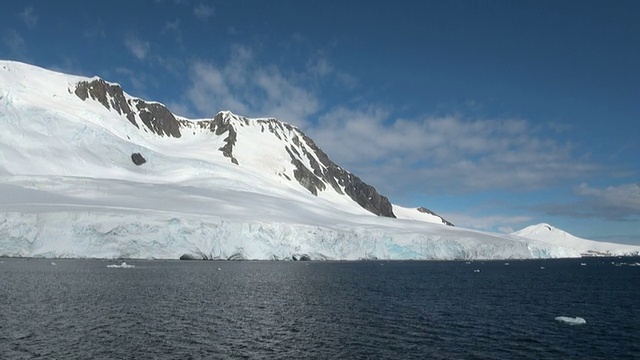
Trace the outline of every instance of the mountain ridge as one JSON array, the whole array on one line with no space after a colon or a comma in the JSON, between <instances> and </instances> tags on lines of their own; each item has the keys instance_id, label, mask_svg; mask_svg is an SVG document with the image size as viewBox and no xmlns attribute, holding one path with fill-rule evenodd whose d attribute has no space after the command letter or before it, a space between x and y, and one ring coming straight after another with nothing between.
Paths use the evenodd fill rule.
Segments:
<instances>
[{"instance_id":1,"label":"mountain ridge","mask_svg":"<svg viewBox=\"0 0 640 360\"><path fill-rule=\"evenodd\" d=\"M362 181L359 177L337 165L305 134L299 129L287 123L272 118L264 119L251 119L236 115L229 111L221 111L210 120L198 120L197 122L187 119L178 120L168 108L161 104L125 96L121 85L107 82L100 78L95 78L91 81L81 81L76 84L74 92L83 102L89 99L97 101L108 110L114 110L120 115L125 116L135 127L140 128L139 120L149 131L160 136L181 137L181 129L194 127L208 128L210 132L218 136L227 136L223 139L224 145L217 149L234 164L240 165L234 153L238 135L238 127L255 125L259 126L262 133L266 130L287 144L284 148L295 168L291 174L279 174L289 180L293 177L314 196L330 187L339 194L345 194L365 209L376 215L388 217L396 217L393 211L393 207L386 196L382 195L372 186ZM430 210L428 213L441 219L442 224L453 225Z\"/></svg>"}]
</instances>

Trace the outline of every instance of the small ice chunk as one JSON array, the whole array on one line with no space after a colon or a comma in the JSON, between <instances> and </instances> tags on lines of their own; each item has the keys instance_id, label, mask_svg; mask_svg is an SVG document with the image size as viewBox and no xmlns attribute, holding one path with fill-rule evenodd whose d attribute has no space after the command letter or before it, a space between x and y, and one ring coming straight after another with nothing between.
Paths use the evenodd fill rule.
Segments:
<instances>
[{"instance_id":1,"label":"small ice chunk","mask_svg":"<svg viewBox=\"0 0 640 360\"><path fill-rule=\"evenodd\" d=\"M54 262L51 262L52 267L53 266L54 266L58 265Z\"/></svg>"},{"instance_id":2,"label":"small ice chunk","mask_svg":"<svg viewBox=\"0 0 640 360\"><path fill-rule=\"evenodd\" d=\"M125 264L127 263L123 261L120 265L114 264L107 265L108 268L131 268L135 267L135 265Z\"/></svg>"},{"instance_id":3,"label":"small ice chunk","mask_svg":"<svg viewBox=\"0 0 640 360\"><path fill-rule=\"evenodd\" d=\"M479 273L480 271L480 269L474 269L474 273Z\"/></svg>"},{"instance_id":4,"label":"small ice chunk","mask_svg":"<svg viewBox=\"0 0 640 360\"><path fill-rule=\"evenodd\" d=\"M581 325L586 324L586 320L584 318L578 317L573 317L559 316L555 318L555 320L561 322L571 325Z\"/></svg>"}]
</instances>

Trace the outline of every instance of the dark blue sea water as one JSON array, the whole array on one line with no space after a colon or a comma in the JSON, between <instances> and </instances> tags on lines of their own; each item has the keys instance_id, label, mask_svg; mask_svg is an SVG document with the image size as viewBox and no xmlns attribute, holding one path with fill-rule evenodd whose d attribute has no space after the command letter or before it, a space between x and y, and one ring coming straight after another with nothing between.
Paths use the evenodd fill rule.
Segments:
<instances>
[{"instance_id":1,"label":"dark blue sea water","mask_svg":"<svg viewBox=\"0 0 640 360\"><path fill-rule=\"evenodd\" d=\"M530 359L607 359L640 358L640 266L615 266L612 262L636 263L639 259L594 259L491 262L263 262L130 261L136 268L107 268L113 261L85 260L52 260L0 259L0 359L214 359L235 358L258 359ZM558 316L583 317L587 324L573 326L553 320Z\"/></svg>"}]
</instances>

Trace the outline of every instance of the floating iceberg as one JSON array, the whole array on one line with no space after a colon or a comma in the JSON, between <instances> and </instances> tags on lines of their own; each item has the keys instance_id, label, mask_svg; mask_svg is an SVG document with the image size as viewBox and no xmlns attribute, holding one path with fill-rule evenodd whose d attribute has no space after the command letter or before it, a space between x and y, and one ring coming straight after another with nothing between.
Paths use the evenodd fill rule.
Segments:
<instances>
[{"instance_id":1,"label":"floating iceberg","mask_svg":"<svg viewBox=\"0 0 640 360\"><path fill-rule=\"evenodd\" d=\"M120 265L116 264L112 264L106 266L109 268L134 268L135 266L136 265L125 264L127 263L123 261Z\"/></svg>"},{"instance_id":2,"label":"floating iceberg","mask_svg":"<svg viewBox=\"0 0 640 360\"><path fill-rule=\"evenodd\" d=\"M561 322L571 325L581 325L586 324L586 320L584 318L578 317L573 317L559 316L555 318L555 320Z\"/></svg>"}]
</instances>

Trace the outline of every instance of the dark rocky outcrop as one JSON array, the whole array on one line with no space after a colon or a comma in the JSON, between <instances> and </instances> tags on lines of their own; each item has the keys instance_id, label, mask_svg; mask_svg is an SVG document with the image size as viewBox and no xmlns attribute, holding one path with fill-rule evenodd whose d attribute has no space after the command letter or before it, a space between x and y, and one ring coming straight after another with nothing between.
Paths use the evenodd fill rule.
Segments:
<instances>
[{"instance_id":1,"label":"dark rocky outcrop","mask_svg":"<svg viewBox=\"0 0 640 360\"><path fill-rule=\"evenodd\" d=\"M238 165L238 161L233 155L233 147L236 143L237 137L237 133L235 129L231 123L229 118L222 112L217 114L213 120L209 122L209 130L217 135L221 135L227 132L227 137L224 139L225 145L217 149L222 152L224 156L230 158L231 162ZM248 121L246 118L244 121Z\"/></svg>"},{"instance_id":2,"label":"dark rocky outcrop","mask_svg":"<svg viewBox=\"0 0 640 360\"><path fill-rule=\"evenodd\" d=\"M330 185L339 193L345 193L352 199L365 209L377 215L395 218L392 206L387 197L380 195L374 187L364 182L358 177L336 165L311 139L298 130L302 136L302 140L298 139L293 141L304 141L321 162L322 168L314 158L310 163L313 168L313 172L307 171L300 171L302 180L299 181L306 184L314 184L312 177L316 177L321 179ZM311 157L309 153L304 153L311 161ZM297 167L301 166L294 162ZM344 192L340 189L344 187Z\"/></svg>"},{"instance_id":3,"label":"dark rocky outcrop","mask_svg":"<svg viewBox=\"0 0 640 360\"><path fill-rule=\"evenodd\" d=\"M154 133L163 136L181 137L180 128L180 124L173 114L164 106L158 103L148 102L138 99L127 99L121 87L116 84L110 84L101 79L96 79L91 81L82 81L77 83L74 93L84 101L90 98L99 102L109 110L115 110L118 114L123 115L135 126L139 127L135 119L136 111L146 127Z\"/></svg>"},{"instance_id":4,"label":"dark rocky outcrop","mask_svg":"<svg viewBox=\"0 0 640 360\"><path fill-rule=\"evenodd\" d=\"M430 210L424 207L421 207L417 208L417 211L439 217L445 225L452 226L454 226L454 224L446 220L441 216Z\"/></svg>"},{"instance_id":5,"label":"dark rocky outcrop","mask_svg":"<svg viewBox=\"0 0 640 360\"><path fill-rule=\"evenodd\" d=\"M131 158L134 164L138 166L142 165L142 164L146 163L146 159L139 153L133 153L131 156Z\"/></svg>"},{"instance_id":6,"label":"dark rocky outcrop","mask_svg":"<svg viewBox=\"0 0 640 360\"><path fill-rule=\"evenodd\" d=\"M135 121L135 115L130 106L131 103L125 97L122 88L118 85L108 83L101 79L97 79L90 82L86 81L82 81L76 84L75 94L82 100L84 101L90 97L94 100L96 100L109 110L113 109L119 113L117 114L125 115L130 122L137 127L139 127Z\"/></svg>"},{"instance_id":7,"label":"dark rocky outcrop","mask_svg":"<svg viewBox=\"0 0 640 360\"><path fill-rule=\"evenodd\" d=\"M140 100L136 100L136 107L139 111L140 118L145 125L156 134L169 136L177 138L181 137L180 126L174 115L165 107L158 103L148 103Z\"/></svg>"},{"instance_id":8,"label":"dark rocky outcrop","mask_svg":"<svg viewBox=\"0 0 640 360\"><path fill-rule=\"evenodd\" d=\"M319 190L321 191L326 189L326 186L322 179L309 170L299 159L294 156L291 150L287 147L285 148L291 157L292 164L296 167L293 172L295 178L299 183L313 194L317 195Z\"/></svg>"}]
</instances>

